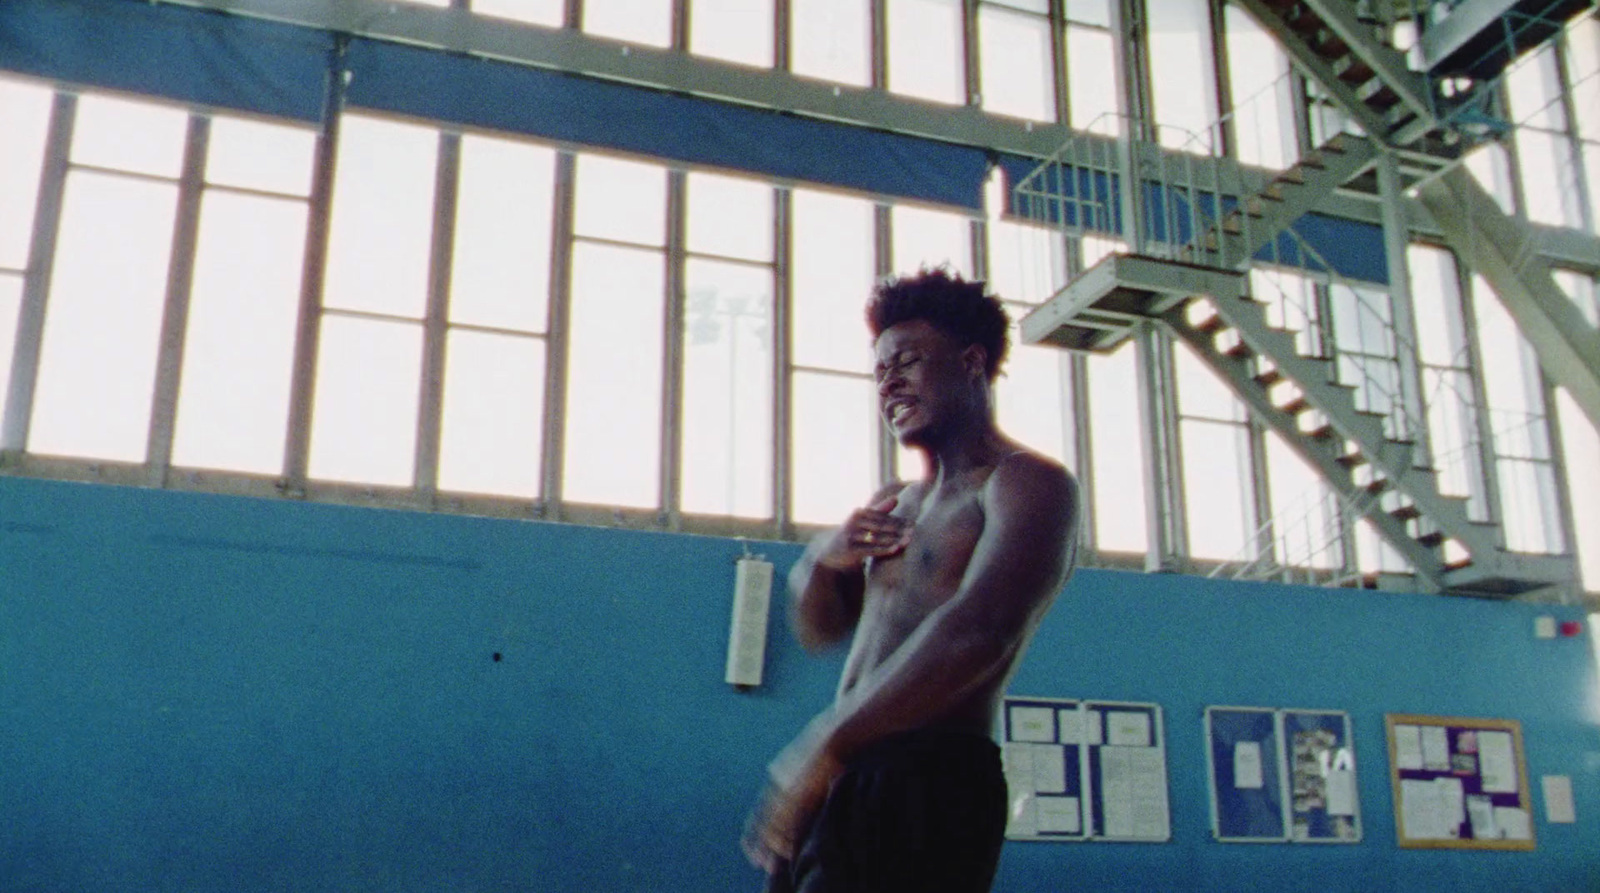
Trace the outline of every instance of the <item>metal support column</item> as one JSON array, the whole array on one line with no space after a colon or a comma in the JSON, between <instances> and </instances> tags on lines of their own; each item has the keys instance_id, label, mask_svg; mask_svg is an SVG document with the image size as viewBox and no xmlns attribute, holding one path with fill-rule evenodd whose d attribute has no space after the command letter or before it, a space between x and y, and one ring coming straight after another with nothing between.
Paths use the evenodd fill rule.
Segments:
<instances>
[{"instance_id":1,"label":"metal support column","mask_svg":"<svg viewBox=\"0 0 1600 893\"><path fill-rule=\"evenodd\" d=\"M1142 321L1136 330L1139 407L1145 441L1146 515L1148 538L1145 567L1149 571L1177 572L1183 569L1187 553L1183 504L1183 487L1174 396L1171 338L1152 321Z\"/></svg>"}]
</instances>

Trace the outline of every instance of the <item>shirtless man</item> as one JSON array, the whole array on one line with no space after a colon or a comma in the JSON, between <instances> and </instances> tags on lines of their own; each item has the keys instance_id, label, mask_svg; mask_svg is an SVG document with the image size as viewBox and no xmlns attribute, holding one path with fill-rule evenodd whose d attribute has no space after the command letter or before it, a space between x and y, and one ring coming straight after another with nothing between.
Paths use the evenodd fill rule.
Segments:
<instances>
[{"instance_id":1,"label":"shirtless man","mask_svg":"<svg viewBox=\"0 0 1600 893\"><path fill-rule=\"evenodd\" d=\"M770 788L752 816L744 844L750 858L769 872L769 891L891 893L989 890L1006 825L1007 798L998 749L991 738L997 706L1032 634L1074 567L1079 514L1076 483L1060 465L1007 439L995 426L990 390L1004 358L1008 320L998 300L983 294L983 285L935 270L878 286L868 307L880 409L899 442L926 455L924 479L886 487L836 529L814 540L789 576L794 624L804 646L815 650L854 635L836 698L770 765Z\"/></svg>"}]
</instances>

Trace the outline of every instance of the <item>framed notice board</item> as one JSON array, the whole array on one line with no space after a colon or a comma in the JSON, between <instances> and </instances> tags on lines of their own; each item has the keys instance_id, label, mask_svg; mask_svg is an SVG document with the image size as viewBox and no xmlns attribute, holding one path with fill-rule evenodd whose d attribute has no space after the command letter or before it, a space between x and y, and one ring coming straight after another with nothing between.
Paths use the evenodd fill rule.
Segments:
<instances>
[{"instance_id":1,"label":"framed notice board","mask_svg":"<svg viewBox=\"0 0 1600 893\"><path fill-rule=\"evenodd\" d=\"M1010 800L1007 835L1010 840L1098 840L1160 842L1171 838L1162 714L1158 704L1020 697L1009 697L1004 700L999 729Z\"/></svg>"},{"instance_id":2,"label":"framed notice board","mask_svg":"<svg viewBox=\"0 0 1600 893\"><path fill-rule=\"evenodd\" d=\"M1506 850L1532 850L1535 845L1532 810L1519 722L1512 720L1478 719L1399 714L1385 714L1398 843L1400 847Z\"/></svg>"},{"instance_id":3,"label":"framed notice board","mask_svg":"<svg viewBox=\"0 0 1600 893\"><path fill-rule=\"evenodd\" d=\"M1357 843L1362 836L1355 770L1355 753L1348 714L1335 711L1213 706L1205 709L1213 836L1223 842Z\"/></svg>"}]
</instances>

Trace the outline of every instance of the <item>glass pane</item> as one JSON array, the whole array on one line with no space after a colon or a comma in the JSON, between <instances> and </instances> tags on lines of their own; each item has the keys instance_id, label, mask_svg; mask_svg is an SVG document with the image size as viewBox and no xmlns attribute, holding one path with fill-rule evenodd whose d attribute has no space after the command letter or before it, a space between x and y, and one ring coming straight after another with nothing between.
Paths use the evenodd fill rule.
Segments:
<instances>
[{"instance_id":1,"label":"glass pane","mask_svg":"<svg viewBox=\"0 0 1600 893\"><path fill-rule=\"evenodd\" d=\"M1055 121L1054 67L1048 18L1012 12L987 5L980 9L978 21L982 107L994 113L1047 122Z\"/></svg>"},{"instance_id":2,"label":"glass pane","mask_svg":"<svg viewBox=\"0 0 1600 893\"><path fill-rule=\"evenodd\" d=\"M684 0L690 3L690 51L695 54L769 69L773 62L775 16L771 0Z\"/></svg>"},{"instance_id":3,"label":"glass pane","mask_svg":"<svg viewBox=\"0 0 1600 893\"><path fill-rule=\"evenodd\" d=\"M1465 155L1462 163L1489 194L1493 196L1505 214L1514 214L1509 160L1505 148L1496 142L1487 142Z\"/></svg>"},{"instance_id":4,"label":"glass pane","mask_svg":"<svg viewBox=\"0 0 1600 893\"><path fill-rule=\"evenodd\" d=\"M27 266L44 150L53 98L48 89L0 81L0 158L5 160L0 166L0 267L21 270Z\"/></svg>"},{"instance_id":5,"label":"glass pane","mask_svg":"<svg viewBox=\"0 0 1600 893\"><path fill-rule=\"evenodd\" d=\"M1144 453L1137 389L1137 351L1131 341L1112 354L1088 356L1089 400L1089 428L1094 480L1094 503L1092 510L1098 548L1103 551L1145 552L1147 546Z\"/></svg>"},{"instance_id":6,"label":"glass pane","mask_svg":"<svg viewBox=\"0 0 1600 893\"><path fill-rule=\"evenodd\" d=\"M16 338L16 327L20 309L23 281L20 275L0 274L0 405L2 405L8 392Z\"/></svg>"},{"instance_id":7,"label":"glass pane","mask_svg":"<svg viewBox=\"0 0 1600 893\"><path fill-rule=\"evenodd\" d=\"M220 116L212 118L208 140L205 178L207 183L302 196L310 196L316 136L312 130L299 126L288 126L238 118Z\"/></svg>"},{"instance_id":8,"label":"glass pane","mask_svg":"<svg viewBox=\"0 0 1600 893\"><path fill-rule=\"evenodd\" d=\"M913 274L922 269L932 269L947 265L954 272L968 278L972 277L972 220L962 215L909 206L895 206L891 211L892 255L895 273L900 275Z\"/></svg>"},{"instance_id":9,"label":"glass pane","mask_svg":"<svg viewBox=\"0 0 1600 893\"><path fill-rule=\"evenodd\" d=\"M1065 11L1067 19L1072 22L1106 28L1110 28L1110 0L1065 0Z\"/></svg>"},{"instance_id":10,"label":"glass pane","mask_svg":"<svg viewBox=\"0 0 1600 893\"><path fill-rule=\"evenodd\" d=\"M1502 459L1497 463L1507 550L1520 552L1553 553L1563 550L1559 519L1556 514L1554 470L1548 462L1514 459Z\"/></svg>"},{"instance_id":11,"label":"glass pane","mask_svg":"<svg viewBox=\"0 0 1600 893\"><path fill-rule=\"evenodd\" d=\"M1288 59L1276 40L1248 14L1230 3L1224 8L1236 154L1241 161L1277 170L1291 166L1298 156L1294 132L1294 117Z\"/></svg>"},{"instance_id":12,"label":"glass pane","mask_svg":"<svg viewBox=\"0 0 1600 893\"><path fill-rule=\"evenodd\" d=\"M643 507L659 507L664 285L664 261L660 252L581 243L573 245L572 298L564 455L564 498L574 502Z\"/></svg>"},{"instance_id":13,"label":"glass pane","mask_svg":"<svg viewBox=\"0 0 1600 893\"><path fill-rule=\"evenodd\" d=\"M1181 422L1181 431L1189 553L1195 558L1214 560L1241 560L1246 546L1250 541L1252 509L1248 454L1247 430L1244 426L1190 420Z\"/></svg>"},{"instance_id":14,"label":"glass pane","mask_svg":"<svg viewBox=\"0 0 1600 893\"><path fill-rule=\"evenodd\" d=\"M794 73L849 85L866 86L871 83L871 53L869 0L791 0L791 69Z\"/></svg>"},{"instance_id":15,"label":"glass pane","mask_svg":"<svg viewBox=\"0 0 1600 893\"><path fill-rule=\"evenodd\" d=\"M1211 52L1212 40L1208 4L1203 0L1147 0L1148 49L1154 110L1161 145L1198 154L1209 154L1213 145L1209 131L1217 117Z\"/></svg>"},{"instance_id":16,"label":"glass pane","mask_svg":"<svg viewBox=\"0 0 1600 893\"><path fill-rule=\"evenodd\" d=\"M165 296L176 196L176 186L77 170L68 175L42 342L40 365L28 445L29 451L137 462L145 459L157 351Z\"/></svg>"},{"instance_id":17,"label":"glass pane","mask_svg":"<svg viewBox=\"0 0 1600 893\"><path fill-rule=\"evenodd\" d=\"M1600 285L1594 278L1572 270L1554 269L1552 275L1561 291L1569 297L1582 316L1591 327L1600 327Z\"/></svg>"},{"instance_id":18,"label":"glass pane","mask_svg":"<svg viewBox=\"0 0 1600 893\"><path fill-rule=\"evenodd\" d=\"M421 319L426 301L433 217L438 135L433 129L346 114L341 124L336 179L333 192L324 306Z\"/></svg>"},{"instance_id":19,"label":"glass pane","mask_svg":"<svg viewBox=\"0 0 1600 893\"><path fill-rule=\"evenodd\" d=\"M1189 346L1180 342L1175 344L1174 365L1180 412L1184 417L1243 423L1246 419L1245 407L1225 382L1200 360Z\"/></svg>"},{"instance_id":20,"label":"glass pane","mask_svg":"<svg viewBox=\"0 0 1600 893\"><path fill-rule=\"evenodd\" d=\"M991 220L987 225L988 247L988 282L992 292L1005 299L1035 305L1048 300L1066 281L1064 242L1059 231L1002 220ZM1025 311L1016 313L1019 318Z\"/></svg>"},{"instance_id":21,"label":"glass pane","mask_svg":"<svg viewBox=\"0 0 1600 893\"><path fill-rule=\"evenodd\" d=\"M1275 432L1268 432L1266 453L1272 517L1266 536L1272 541L1278 563L1288 567L1337 568L1344 564L1341 516L1337 500L1320 475L1299 455L1290 449Z\"/></svg>"},{"instance_id":22,"label":"glass pane","mask_svg":"<svg viewBox=\"0 0 1600 893\"><path fill-rule=\"evenodd\" d=\"M874 278L873 208L870 203L854 198L796 190L793 202L793 341L796 365L869 373L873 361L869 334L863 322L863 312Z\"/></svg>"},{"instance_id":23,"label":"glass pane","mask_svg":"<svg viewBox=\"0 0 1600 893\"><path fill-rule=\"evenodd\" d=\"M772 315L773 275L770 269L690 259L685 268L687 301L684 340L684 379L682 509L687 512L765 518L772 517L773 395Z\"/></svg>"},{"instance_id":24,"label":"glass pane","mask_svg":"<svg viewBox=\"0 0 1600 893\"><path fill-rule=\"evenodd\" d=\"M1115 77L1115 55L1112 34L1102 30L1069 26L1067 33L1068 96L1070 124L1074 129L1114 136L1121 133L1121 121L1117 114L1121 108Z\"/></svg>"},{"instance_id":25,"label":"glass pane","mask_svg":"<svg viewBox=\"0 0 1600 893\"><path fill-rule=\"evenodd\" d=\"M449 313L452 322L543 333L547 325L553 207L555 152L544 147L467 135L462 140Z\"/></svg>"},{"instance_id":26,"label":"glass pane","mask_svg":"<svg viewBox=\"0 0 1600 893\"><path fill-rule=\"evenodd\" d=\"M577 156L574 230L577 235L631 242L651 246L665 246L666 202L666 171L662 166L588 154Z\"/></svg>"},{"instance_id":27,"label":"glass pane","mask_svg":"<svg viewBox=\"0 0 1600 893\"><path fill-rule=\"evenodd\" d=\"M1329 289L1336 341L1341 350L1376 356L1393 356L1396 350L1395 335L1390 323L1392 317L1389 295L1335 284Z\"/></svg>"},{"instance_id":28,"label":"glass pane","mask_svg":"<svg viewBox=\"0 0 1600 893\"><path fill-rule=\"evenodd\" d=\"M875 389L870 380L837 375L796 372L792 378L793 406L793 472L790 487L795 523L837 524L874 494L877 424Z\"/></svg>"},{"instance_id":29,"label":"glass pane","mask_svg":"<svg viewBox=\"0 0 1600 893\"><path fill-rule=\"evenodd\" d=\"M1408 264L1418 343L1419 357L1423 363L1436 366L1463 367L1467 365L1467 347L1464 330L1456 268L1453 255L1443 249L1422 245L1410 245L1407 251Z\"/></svg>"},{"instance_id":30,"label":"glass pane","mask_svg":"<svg viewBox=\"0 0 1600 893\"><path fill-rule=\"evenodd\" d=\"M1600 492L1600 434L1564 388L1556 392L1557 413L1560 421L1570 506L1574 524L1573 534L1584 589L1591 592L1600 591L1600 501L1592 497Z\"/></svg>"},{"instance_id":31,"label":"glass pane","mask_svg":"<svg viewBox=\"0 0 1600 893\"><path fill-rule=\"evenodd\" d=\"M471 0L470 6L473 12L480 14L551 27L561 27L564 19L566 0Z\"/></svg>"},{"instance_id":32,"label":"glass pane","mask_svg":"<svg viewBox=\"0 0 1600 893\"><path fill-rule=\"evenodd\" d=\"M543 339L466 331L451 331L447 337L438 482L441 490L495 494L533 499L541 493L541 457L544 415L545 345Z\"/></svg>"},{"instance_id":33,"label":"glass pane","mask_svg":"<svg viewBox=\"0 0 1600 893\"><path fill-rule=\"evenodd\" d=\"M672 0L584 0L582 29L589 34L644 45L665 48L672 45Z\"/></svg>"},{"instance_id":34,"label":"glass pane","mask_svg":"<svg viewBox=\"0 0 1600 893\"><path fill-rule=\"evenodd\" d=\"M887 66L888 87L893 92L934 101L958 105L965 104L965 88L962 5L960 0L887 0L888 59Z\"/></svg>"},{"instance_id":35,"label":"glass pane","mask_svg":"<svg viewBox=\"0 0 1600 893\"><path fill-rule=\"evenodd\" d=\"M208 191L203 198L173 442L173 464L271 474L282 473L308 207L301 202Z\"/></svg>"},{"instance_id":36,"label":"glass pane","mask_svg":"<svg viewBox=\"0 0 1600 893\"><path fill-rule=\"evenodd\" d=\"M422 330L420 324L325 315L322 322L309 454L309 476L320 479L405 487L413 484L421 372Z\"/></svg>"},{"instance_id":37,"label":"glass pane","mask_svg":"<svg viewBox=\"0 0 1600 893\"><path fill-rule=\"evenodd\" d=\"M763 262L773 259L773 187L758 181L701 173L689 173L687 177L687 200L686 236L688 251Z\"/></svg>"},{"instance_id":38,"label":"glass pane","mask_svg":"<svg viewBox=\"0 0 1600 893\"><path fill-rule=\"evenodd\" d=\"M189 115L182 110L129 100L83 94L78 99L70 157L73 163L166 177L176 178L181 171Z\"/></svg>"},{"instance_id":39,"label":"glass pane","mask_svg":"<svg viewBox=\"0 0 1600 893\"><path fill-rule=\"evenodd\" d=\"M1014 319L1011 332L1012 346L1010 355L994 388L997 420L1002 430L1020 442L1065 464L1071 459L1073 425L1069 374L1071 354L1058 348L1025 345L1020 343L1015 320L1025 312L1025 307L1014 305L1008 308Z\"/></svg>"}]
</instances>

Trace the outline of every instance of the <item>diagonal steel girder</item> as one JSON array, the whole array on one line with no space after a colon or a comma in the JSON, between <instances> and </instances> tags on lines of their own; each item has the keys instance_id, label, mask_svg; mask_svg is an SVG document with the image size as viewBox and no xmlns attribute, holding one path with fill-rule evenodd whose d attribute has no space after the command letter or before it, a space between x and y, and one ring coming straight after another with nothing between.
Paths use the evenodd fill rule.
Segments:
<instances>
[{"instance_id":1,"label":"diagonal steel girder","mask_svg":"<svg viewBox=\"0 0 1600 893\"><path fill-rule=\"evenodd\" d=\"M1418 195L1456 254L1490 283L1538 356L1541 365L1554 383L1567 389L1594 426L1600 430L1600 333L1591 327L1554 280L1549 263L1538 253L1531 228L1508 216L1465 167L1459 165L1420 186Z\"/></svg>"}]
</instances>

